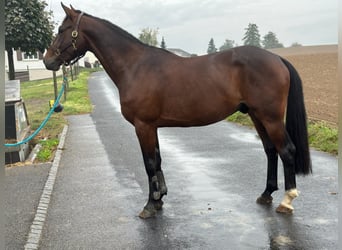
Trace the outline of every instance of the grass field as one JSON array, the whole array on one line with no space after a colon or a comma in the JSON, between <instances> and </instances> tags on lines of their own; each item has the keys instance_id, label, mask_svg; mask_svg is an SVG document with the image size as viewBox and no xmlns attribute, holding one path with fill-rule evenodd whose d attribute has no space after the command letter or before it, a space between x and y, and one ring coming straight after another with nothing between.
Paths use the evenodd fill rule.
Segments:
<instances>
[{"instance_id":1,"label":"grass field","mask_svg":"<svg viewBox=\"0 0 342 250\"><path fill-rule=\"evenodd\" d=\"M66 115L71 115L89 113L92 111L92 106L89 99L87 81L89 75L91 71L87 71L83 70L78 76L76 80L69 82L66 93L66 99L61 98L61 102L64 108L62 112L53 114L47 124L41 131L30 143L32 147L38 143L42 144L42 148L37 156L37 161L50 161L53 157L53 153L58 145L58 135L62 132L64 125L68 123L65 118ZM32 130L36 130L44 119L50 110L49 101L54 99L54 88L52 79L24 82L21 85L21 94L26 106L28 117ZM58 91L60 90L63 82L61 77L57 79L58 85Z\"/></svg>"}]
</instances>

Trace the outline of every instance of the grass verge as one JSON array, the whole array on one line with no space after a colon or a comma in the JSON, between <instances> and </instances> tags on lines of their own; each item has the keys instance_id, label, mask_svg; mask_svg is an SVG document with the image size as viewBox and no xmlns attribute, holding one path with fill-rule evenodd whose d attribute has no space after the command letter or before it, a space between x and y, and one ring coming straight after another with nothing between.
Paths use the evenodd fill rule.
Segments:
<instances>
[{"instance_id":1,"label":"grass verge","mask_svg":"<svg viewBox=\"0 0 342 250\"><path fill-rule=\"evenodd\" d=\"M330 153L334 155L337 155L338 151L338 132L337 128L335 128L323 121L310 121L308 125L309 140L310 146L319 150Z\"/></svg>"},{"instance_id":2,"label":"grass verge","mask_svg":"<svg viewBox=\"0 0 342 250\"><path fill-rule=\"evenodd\" d=\"M93 71L86 70L82 70L75 81L70 81L70 76L68 86L66 89L66 99L61 98L61 102L64 108L61 113L54 113L46 125L34 139L30 142L30 146L34 147L38 142L43 146L37 155L36 161L40 162L44 162L52 160L59 141L58 137L62 131L64 126L67 122L64 116L67 115L71 115L89 113L92 111L92 105L89 99L87 81L89 74ZM29 119L32 131L36 130L44 119L50 110L49 101L50 100L54 99L53 79L46 79L46 80L32 81L21 83L21 96L25 102L28 118ZM63 81L60 76L57 80L58 89L60 90Z\"/></svg>"},{"instance_id":3,"label":"grass verge","mask_svg":"<svg viewBox=\"0 0 342 250\"><path fill-rule=\"evenodd\" d=\"M338 129L330 125L323 121L309 121L308 124L309 143L311 147L316 149L322 151L335 155L337 155L338 151ZM227 118L228 121L238 123L246 126L253 127L253 123L248 115L240 112L237 112Z\"/></svg>"}]
</instances>

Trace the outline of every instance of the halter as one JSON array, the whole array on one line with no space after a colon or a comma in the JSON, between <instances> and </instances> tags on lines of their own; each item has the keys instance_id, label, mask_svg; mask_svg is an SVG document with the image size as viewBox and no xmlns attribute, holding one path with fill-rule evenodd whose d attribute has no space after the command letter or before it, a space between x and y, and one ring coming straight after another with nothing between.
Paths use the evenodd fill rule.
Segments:
<instances>
[{"instance_id":1,"label":"halter","mask_svg":"<svg viewBox=\"0 0 342 250\"><path fill-rule=\"evenodd\" d=\"M80 21L82 17L84 14L85 13L81 12L78 17L77 20L76 25L74 29L71 33L71 38L72 36L71 43L64 48L60 50L59 48L55 49L55 55L58 56L72 46L75 54L76 54L76 58L75 58L68 62L64 61L63 65L64 64L66 66L72 65L74 64L85 55L85 53L78 55L77 54L77 48L76 44L78 36L78 32ZM69 53L68 53L69 55L71 54Z\"/></svg>"}]
</instances>

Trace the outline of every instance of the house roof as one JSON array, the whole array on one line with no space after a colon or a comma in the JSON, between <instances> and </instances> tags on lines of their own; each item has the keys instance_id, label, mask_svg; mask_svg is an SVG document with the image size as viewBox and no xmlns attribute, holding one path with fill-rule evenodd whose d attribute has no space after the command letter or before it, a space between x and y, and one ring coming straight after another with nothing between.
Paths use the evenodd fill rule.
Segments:
<instances>
[{"instance_id":1,"label":"house roof","mask_svg":"<svg viewBox=\"0 0 342 250\"><path fill-rule=\"evenodd\" d=\"M184 57L190 57L193 55L181 49L177 48L167 48L167 50L179 56Z\"/></svg>"}]
</instances>

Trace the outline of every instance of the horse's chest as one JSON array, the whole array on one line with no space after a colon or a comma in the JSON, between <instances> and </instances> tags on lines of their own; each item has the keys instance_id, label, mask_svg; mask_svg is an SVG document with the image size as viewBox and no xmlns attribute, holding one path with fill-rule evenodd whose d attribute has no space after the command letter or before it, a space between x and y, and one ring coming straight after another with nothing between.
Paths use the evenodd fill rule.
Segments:
<instances>
[{"instance_id":1,"label":"horse's chest","mask_svg":"<svg viewBox=\"0 0 342 250\"><path fill-rule=\"evenodd\" d=\"M133 123L136 111L132 102L128 102L126 99L122 98L120 98L121 110L121 112L125 119L131 123Z\"/></svg>"},{"instance_id":2,"label":"horse's chest","mask_svg":"<svg viewBox=\"0 0 342 250\"><path fill-rule=\"evenodd\" d=\"M160 105L152 96L148 98L145 98L141 96L135 96L131 95L133 96L122 96L120 100L121 106L121 110L122 114L126 120L133 124L136 120L147 121L151 121L157 119L158 116L160 112Z\"/></svg>"}]
</instances>

